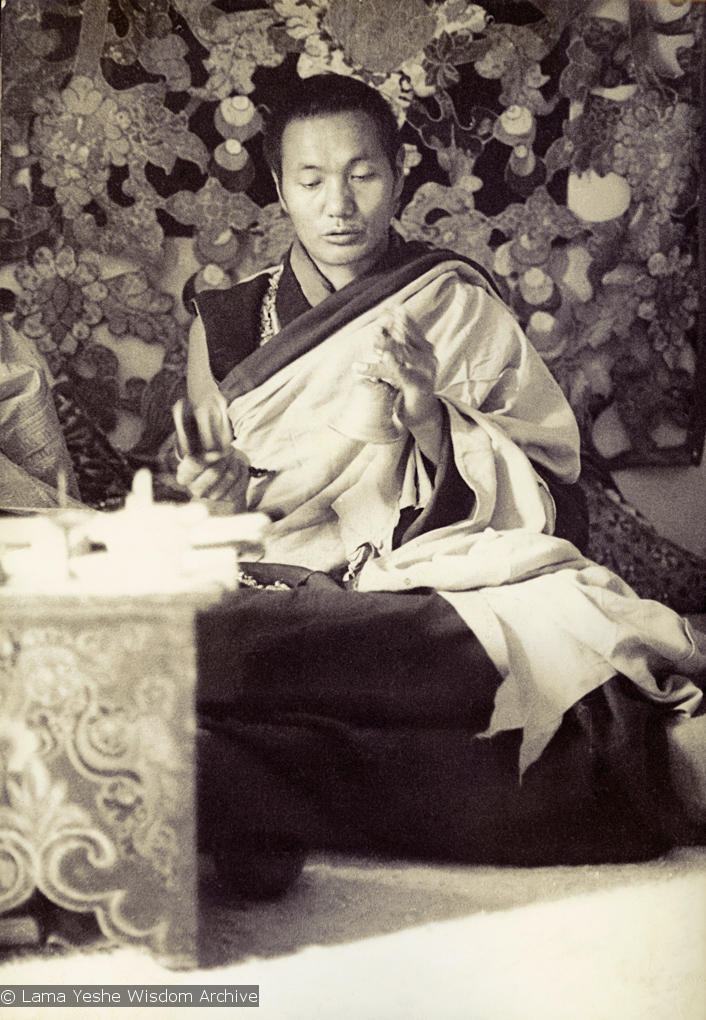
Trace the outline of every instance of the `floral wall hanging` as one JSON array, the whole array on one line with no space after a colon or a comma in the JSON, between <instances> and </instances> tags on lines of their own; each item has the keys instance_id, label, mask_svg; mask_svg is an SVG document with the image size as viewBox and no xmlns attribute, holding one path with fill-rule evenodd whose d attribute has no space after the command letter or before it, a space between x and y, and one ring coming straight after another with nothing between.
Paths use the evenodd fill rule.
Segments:
<instances>
[{"instance_id":1,"label":"floral wall hanging","mask_svg":"<svg viewBox=\"0 0 706 1020\"><path fill-rule=\"evenodd\" d=\"M175 237L191 259L190 288L225 287L280 258L292 237L261 155L262 120L292 80L324 71L358 77L380 90L394 106L404 136L407 179L396 224L402 234L467 254L494 272L507 301L571 400L590 450L597 418L611 413L625 441L609 465L699 463L706 429L706 348L699 308L699 185L703 107L703 4L680 0L492 0L483 5L453 0L8 0L3 13L3 94L0 259L14 271L12 286L1 291L3 312L41 349L56 380L55 393L67 435L86 462L81 473L83 498L95 504L121 499L135 466L154 462L171 426L170 408L182 389L188 320L181 301L162 284ZM154 352L150 371L129 375L125 353L137 343ZM122 450L115 431L122 414L139 415L141 436Z\"/></svg>"}]
</instances>

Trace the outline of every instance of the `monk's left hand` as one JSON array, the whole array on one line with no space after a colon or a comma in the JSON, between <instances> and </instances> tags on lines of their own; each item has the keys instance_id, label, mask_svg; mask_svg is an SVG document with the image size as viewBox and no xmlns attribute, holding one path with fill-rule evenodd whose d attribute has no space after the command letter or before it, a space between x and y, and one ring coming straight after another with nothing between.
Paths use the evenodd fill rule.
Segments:
<instances>
[{"instance_id":1,"label":"monk's left hand","mask_svg":"<svg viewBox=\"0 0 706 1020\"><path fill-rule=\"evenodd\" d=\"M398 392L395 408L395 413L401 424L415 436L424 454L437 464L441 442L442 410L434 391L437 371L437 361L433 347L416 324L402 308L389 309L376 323L373 347L377 362L355 364L357 371L366 378L389 385Z\"/></svg>"}]
</instances>

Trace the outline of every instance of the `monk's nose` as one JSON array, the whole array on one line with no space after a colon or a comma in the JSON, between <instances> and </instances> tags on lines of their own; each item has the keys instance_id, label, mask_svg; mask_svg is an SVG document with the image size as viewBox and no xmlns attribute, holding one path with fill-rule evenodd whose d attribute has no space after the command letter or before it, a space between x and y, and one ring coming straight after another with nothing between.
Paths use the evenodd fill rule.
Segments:
<instances>
[{"instance_id":1,"label":"monk's nose","mask_svg":"<svg viewBox=\"0 0 706 1020\"><path fill-rule=\"evenodd\" d=\"M326 213L332 217L338 217L349 216L353 214L355 210L355 202L348 182L343 180L333 180L328 182L326 194Z\"/></svg>"}]
</instances>

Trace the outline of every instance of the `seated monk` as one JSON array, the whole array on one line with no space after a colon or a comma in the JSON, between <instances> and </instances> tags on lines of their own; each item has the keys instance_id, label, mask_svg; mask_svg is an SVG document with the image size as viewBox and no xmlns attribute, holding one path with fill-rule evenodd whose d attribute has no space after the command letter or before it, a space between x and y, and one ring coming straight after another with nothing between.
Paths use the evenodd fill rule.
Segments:
<instances>
[{"instance_id":1,"label":"seated monk","mask_svg":"<svg viewBox=\"0 0 706 1020\"><path fill-rule=\"evenodd\" d=\"M618 578L582 557L588 522L578 488L579 434L570 406L482 268L457 254L403 241L389 226L403 186L402 151L394 117L381 95L354 79L317 75L286 97L267 125L265 149L281 201L297 236L283 262L226 291L207 291L195 297L188 372L190 411L177 418L184 451L177 478L197 497L269 514L274 522L264 562L246 567L260 587L244 587L201 618L199 640L200 674L199 828L201 847L216 863L219 888L224 895L265 896L285 889L311 847L471 862L536 865L637 859L702 836L706 813L693 784L693 727L701 728L699 677L705 676L706 660L686 622L656 603L642 603Z\"/></svg>"}]
</instances>

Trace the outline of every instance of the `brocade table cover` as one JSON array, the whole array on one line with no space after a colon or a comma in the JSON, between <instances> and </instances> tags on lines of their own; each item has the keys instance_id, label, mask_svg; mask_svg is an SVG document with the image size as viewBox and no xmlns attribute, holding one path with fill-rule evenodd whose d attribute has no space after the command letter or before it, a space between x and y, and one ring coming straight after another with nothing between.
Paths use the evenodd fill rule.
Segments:
<instances>
[{"instance_id":1,"label":"brocade table cover","mask_svg":"<svg viewBox=\"0 0 706 1020\"><path fill-rule=\"evenodd\" d=\"M195 962L197 932L194 764L196 657L194 639L194 614L215 599L202 593L122 597L19 593L0 589L0 914L21 906L37 889L57 905L73 911L93 911L105 935L122 943L146 947L169 966L190 966Z\"/></svg>"}]
</instances>

